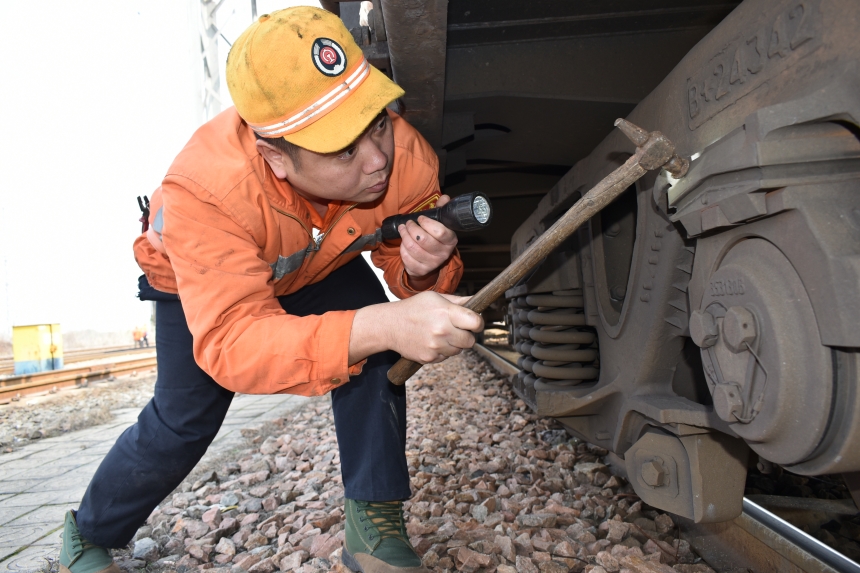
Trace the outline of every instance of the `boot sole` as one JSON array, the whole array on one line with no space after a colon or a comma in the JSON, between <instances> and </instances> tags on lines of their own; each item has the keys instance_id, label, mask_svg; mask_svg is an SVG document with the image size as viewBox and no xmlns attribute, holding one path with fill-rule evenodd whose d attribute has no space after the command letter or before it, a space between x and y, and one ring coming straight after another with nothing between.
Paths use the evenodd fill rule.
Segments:
<instances>
[{"instance_id":1,"label":"boot sole","mask_svg":"<svg viewBox=\"0 0 860 573\"><path fill-rule=\"evenodd\" d=\"M124 573L114 561L109 566L95 573ZM61 564L59 566L59 573L72 573L69 568Z\"/></svg>"},{"instance_id":2,"label":"boot sole","mask_svg":"<svg viewBox=\"0 0 860 573\"><path fill-rule=\"evenodd\" d=\"M430 573L430 570L421 565L413 567L398 567L392 566L378 559L371 556L365 555L370 562L367 565L371 572L384 573ZM349 569L355 573L367 573L365 567L354 557L344 547L341 556L342 563Z\"/></svg>"},{"instance_id":3,"label":"boot sole","mask_svg":"<svg viewBox=\"0 0 860 573\"><path fill-rule=\"evenodd\" d=\"M362 567L346 549L344 545L341 558L344 565L348 568L355 573L365 573Z\"/></svg>"}]
</instances>

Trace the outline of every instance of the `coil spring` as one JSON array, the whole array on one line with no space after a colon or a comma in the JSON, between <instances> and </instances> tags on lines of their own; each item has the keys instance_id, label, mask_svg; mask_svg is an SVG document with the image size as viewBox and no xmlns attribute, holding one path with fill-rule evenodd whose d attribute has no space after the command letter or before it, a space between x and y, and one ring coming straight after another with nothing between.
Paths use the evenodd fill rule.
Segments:
<instances>
[{"instance_id":1,"label":"coil spring","mask_svg":"<svg viewBox=\"0 0 860 573\"><path fill-rule=\"evenodd\" d=\"M509 302L509 310L513 348L522 355L518 361L521 371L516 382L518 387L532 403L535 398L535 383L547 384L554 387L570 387L599 377L599 357L596 332L586 324L583 308L583 298L580 289L517 297Z\"/></svg>"}]
</instances>

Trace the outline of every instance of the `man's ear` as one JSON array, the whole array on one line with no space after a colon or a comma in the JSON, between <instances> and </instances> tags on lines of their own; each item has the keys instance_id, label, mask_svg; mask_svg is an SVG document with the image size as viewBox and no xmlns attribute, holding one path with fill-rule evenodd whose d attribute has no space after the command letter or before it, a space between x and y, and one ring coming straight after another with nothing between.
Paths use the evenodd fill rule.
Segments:
<instances>
[{"instance_id":1,"label":"man's ear","mask_svg":"<svg viewBox=\"0 0 860 573\"><path fill-rule=\"evenodd\" d=\"M288 172L293 170L291 160L286 153L284 153L267 142L257 139L256 144L257 149L269 166L276 177L280 179L286 179Z\"/></svg>"}]
</instances>

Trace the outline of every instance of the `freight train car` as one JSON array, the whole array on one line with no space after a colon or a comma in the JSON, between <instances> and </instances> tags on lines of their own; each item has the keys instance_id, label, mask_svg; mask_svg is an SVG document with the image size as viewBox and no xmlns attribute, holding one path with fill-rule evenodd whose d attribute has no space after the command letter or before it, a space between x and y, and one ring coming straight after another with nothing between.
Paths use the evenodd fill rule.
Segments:
<instances>
[{"instance_id":1,"label":"freight train car","mask_svg":"<svg viewBox=\"0 0 860 573\"><path fill-rule=\"evenodd\" d=\"M645 3L632 0L384 0L375 3L365 28L358 23L358 3L324 4L340 13L373 61L405 87L404 114L440 152L444 190L453 195L480 190L494 200L494 224L486 231L460 238L466 269L462 290L472 294L518 255L586 191L633 153L632 143L611 128L616 117L625 117L647 130L661 130L692 163L688 175L676 181L663 171L646 175L518 284L486 319L505 320L523 372L514 382L516 392L539 414L556 418L571 432L620 456L635 491L650 505L702 522L724 521L739 515L747 465L761 460L803 475L860 472L860 127L860 4L855 0L657 0Z\"/></svg>"}]
</instances>

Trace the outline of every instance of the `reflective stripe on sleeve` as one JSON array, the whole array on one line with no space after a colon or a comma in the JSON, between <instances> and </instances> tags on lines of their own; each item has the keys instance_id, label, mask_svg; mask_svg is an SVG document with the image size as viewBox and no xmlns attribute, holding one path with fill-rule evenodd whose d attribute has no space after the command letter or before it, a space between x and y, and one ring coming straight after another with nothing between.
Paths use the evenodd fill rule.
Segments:
<instances>
[{"instance_id":1,"label":"reflective stripe on sleeve","mask_svg":"<svg viewBox=\"0 0 860 573\"><path fill-rule=\"evenodd\" d=\"M274 280L279 280L286 275L298 270L301 266L308 253L312 250L312 245L286 257L279 255L278 260L269 265L272 269Z\"/></svg>"},{"instance_id":2,"label":"reflective stripe on sleeve","mask_svg":"<svg viewBox=\"0 0 860 573\"><path fill-rule=\"evenodd\" d=\"M369 246L374 246L382 241L382 231L379 227L374 233L361 236L357 239L341 253L341 255L362 250Z\"/></svg>"}]
</instances>

